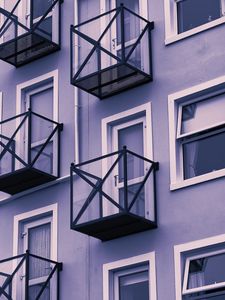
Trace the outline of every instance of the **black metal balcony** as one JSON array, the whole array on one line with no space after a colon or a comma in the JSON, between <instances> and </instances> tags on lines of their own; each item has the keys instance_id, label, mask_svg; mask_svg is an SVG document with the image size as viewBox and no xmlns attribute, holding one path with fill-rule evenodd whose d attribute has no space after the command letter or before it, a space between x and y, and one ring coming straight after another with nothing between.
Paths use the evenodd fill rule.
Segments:
<instances>
[{"instance_id":1,"label":"black metal balcony","mask_svg":"<svg viewBox=\"0 0 225 300\"><path fill-rule=\"evenodd\" d=\"M151 31L154 27L154 23L146 20L132 11L121 5L121 6L75 26L71 26L71 84L89 93L102 99L118 93L122 91L150 81L152 80L151 37Z\"/></svg>"},{"instance_id":2,"label":"black metal balcony","mask_svg":"<svg viewBox=\"0 0 225 300\"><path fill-rule=\"evenodd\" d=\"M46 258L31 254L27 250L26 253L5 259L0 261L0 299L7 299L11 300L20 299L28 300L30 299L34 300L43 299L52 299L59 300L60 298L59 291L60 293L60 271L62 271L62 263L59 263Z\"/></svg>"},{"instance_id":3,"label":"black metal balcony","mask_svg":"<svg viewBox=\"0 0 225 300\"><path fill-rule=\"evenodd\" d=\"M71 229L94 237L104 241L109 240L130 234L156 228L157 227L156 212L155 173L159 164L128 150L124 147L122 150L82 163L75 165L71 164Z\"/></svg>"},{"instance_id":4,"label":"black metal balcony","mask_svg":"<svg viewBox=\"0 0 225 300\"><path fill-rule=\"evenodd\" d=\"M61 4L64 0L54 0L50 1L42 0L42 4L40 1L30 0L26 1L26 8L24 8L25 2L24 0L10 0L9 2L5 0L5 8L0 8L0 59L17 67L21 66L39 58L54 52L60 49L60 44L61 36L60 38L61 16Z\"/></svg>"},{"instance_id":5,"label":"black metal balcony","mask_svg":"<svg viewBox=\"0 0 225 300\"><path fill-rule=\"evenodd\" d=\"M29 110L21 114L0 122L1 131L0 134L0 191L11 194L15 194L25 190L54 180L58 178L60 173L60 135L63 128L63 124L60 124L36 113Z\"/></svg>"}]
</instances>

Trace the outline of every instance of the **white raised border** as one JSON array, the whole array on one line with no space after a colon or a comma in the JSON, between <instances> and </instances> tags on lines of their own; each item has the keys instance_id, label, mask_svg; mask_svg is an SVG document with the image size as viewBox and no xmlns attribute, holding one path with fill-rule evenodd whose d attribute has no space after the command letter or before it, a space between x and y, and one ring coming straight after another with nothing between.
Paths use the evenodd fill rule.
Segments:
<instances>
[{"instance_id":1,"label":"white raised border","mask_svg":"<svg viewBox=\"0 0 225 300\"><path fill-rule=\"evenodd\" d=\"M156 273L155 256L155 252L152 252L148 253L132 257L125 259L120 260L104 264L103 267L103 300L110 300L110 272L111 272L120 268L129 267L133 265L145 262L149 264L149 283L150 287L149 292L149 299L153 300L157 300L156 278Z\"/></svg>"},{"instance_id":2,"label":"white raised border","mask_svg":"<svg viewBox=\"0 0 225 300\"><path fill-rule=\"evenodd\" d=\"M225 76L221 76L209 81L200 84L186 89L169 95L168 98L168 103L169 125L169 136L170 158L170 190L174 190L188 186L206 181L225 176L225 169L219 170L184 180L180 174L180 169L178 165L178 158L176 154L176 135L177 129L176 131L177 117L177 104L180 99L184 97L213 87L216 89L217 85L225 83Z\"/></svg>"},{"instance_id":3,"label":"white raised border","mask_svg":"<svg viewBox=\"0 0 225 300\"><path fill-rule=\"evenodd\" d=\"M208 23L204 24L192 29L179 34L177 32L177 15L176 0L164 0L164 4L165 26L165 45L169 45L170 44L201 32L225 23L225 16L222 16L222 17ZM225 0L221 0L222 2L222 6L225 7Z\"/></svg>"},{"instance_id":4,"label":"white raised border","mask_svg":"<svg viewBox=\"0 0 225 300\"><path fill-rule=\"evenodd\" d=\"M182 300L182 284L181 263L181 257L182 253L188 251L202 248L203 247L212 246L220 243L224 243L225 241L225 234L221 235L219 235L199 240L190 242L184 244L176 245L174 247L174 256L175 276L175 282L176 296L176 300Z\"/></svg>"},{"instance_id":5,"label":"white raised border","mask_svg":"<svg viewBox=\"0 0 225 300\"><path fill-rule=\"evenodd\" d=\"M19 231L20 225L22 221L31 220L34 218L41 217L47 214L52 214L52 231L51 244L51 260L57 261L58 235L58 204L56 203L51 205L43 207L14 216L13 235L13 256L19 255ZM13 299L16 299L16 285L14 285L12 290L13 294ZM15 269L17 265L17 261L13 259L13 270Z\"/></svg>"}]
</instances>

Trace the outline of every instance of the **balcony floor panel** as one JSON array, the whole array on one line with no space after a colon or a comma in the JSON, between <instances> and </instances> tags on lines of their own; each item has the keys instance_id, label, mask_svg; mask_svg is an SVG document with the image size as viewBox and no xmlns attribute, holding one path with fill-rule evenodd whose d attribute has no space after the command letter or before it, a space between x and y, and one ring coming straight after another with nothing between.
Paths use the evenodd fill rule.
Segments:
<instances>
[{"instance_id":1,"label":"balcony floor panel","mask_svg":"<svg viewBox=\"0 0 225 300\"><path fill-rule=\"evenodd\" d=\"M101 218L102 219L95 220L81 224L72 226L72 230L73 229L77 231L99 239L103 241L111 240L117 238L131 234L157 228L156 223L139 216L128 213L120 213L113 215Z\"/></svg>"},{"instance_id":2,"label":"balcony floor panel","mask_svg":"<svg viewBox=\"0 0 225 300\"><path fill-rule=\"evenodd\" d=\"M0 59L1 59L17 67L23 65L43 56L47 55L60 49L60 47L56 44L40 35L36 33L32 32L33 33L26 33L13 39L6 42L0 45Z\"/></svg>"},{"instance_id":3,"label":"balcony floor panel","mask_svg":"<svg viewBox=\"0 0 225 300\"><path fill-rule=\"evenodd\" d=\"M151 81L151 77L139 70L129 66L128 64L120 65L114 65L108 68L92 74L84 76L83 78L81 74L79 79L73 79L72 84L102 99L111 96L120 92Z\"/></svg>"},{"instance_id":4,"label":"balcony floor panel","mask_svg":"<svg viewBox=\"0 0 225 300\"><path fill-rule=\"evenodd\" d=\"M34 168L23 168L13 172L0 176L0 190L4 192L12 195L23 191L40 185L54 180L58 178L54 176L41 171Z\"/></svg>"}]
</instances>

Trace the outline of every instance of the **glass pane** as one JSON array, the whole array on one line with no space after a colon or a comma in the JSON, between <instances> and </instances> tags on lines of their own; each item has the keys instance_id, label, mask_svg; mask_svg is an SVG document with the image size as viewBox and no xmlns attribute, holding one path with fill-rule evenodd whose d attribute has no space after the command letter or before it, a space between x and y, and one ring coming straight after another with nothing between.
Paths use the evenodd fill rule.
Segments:
<instances>
[{"instance_id":1,"label":"glass pane","mask_svg":"<svg viewBox=\"0 0 225 300\"><path fill-rule=\"evenodd\" d=\"M35 94L30 97L30 106L33 112L37 113L52 120L53 116L53 88L50 88ZM32 115L31 133L32 137L32 143L45 139L49 136L53 129L53 125L51 121L47 121L40 117L38 117L34 115Z\"/></svg>"},{"instance_id":2,"label":"glass pane","mask_svg":"<svg viewBox=\"0 0 225 300\"><path fill-rule=\"evenodd\" d=\"M125 43L134 39L139 35L140 31L140 19L131 13L126 10L124 10L124 23ZM137 13L138 15L139 11L139 1L135 0L131 0L133 1L117 1L117 6L119 6L123 2L124 6ZM117 18L117 45L121 45L121 19L120 14Z\"/></svg>"},{"instance_id":3,"label":"glass pane","mask_svg":"<svg viewBox=\"0 0 225 300\"><path fill-rule=\"evenodd\" d=\"M188 281L188 287L189 289L223 282L225 281L225 269L220 267L225 264L225 254L217 254L219 255L209 256L209 257L192 260L190 263Z\"/></svg>"},{"instance_id":4,"label":"glass pane","mask_svg":"<svg viewBox=\"0 0 225 300\"><path fill-rule=\"evenodd\" d=\"M225 111L225 94L224 94L213 97L209 98L209 99L183 106L182 111L182 120L181 133L183 134L202 129L211 127L217 123L225 122L224 109Z\"/></svg>"},{"instance_id":5,"label":"glass pane","mask_svg":"<svg viewBox=\"0 0 225 300\"><path fill-rule=\"evenodd\" d=\"M138 196L130 212L143 217L145 216L145 187L143 187ZM129 185L127 190L128 200L128 205L130 205L130 204L134 198L139 188L141 183L136 184L130 185ZM125 206L124 201L124 188L120 188L119 191L119 204L123 207Z\"/></svg>"},{"instance_id":6,"label":"glass pane","mask_svg":"<svg viewBox=\"0 0 225 300\"><path fill-rule=\"evenodd\" d=\"M29 229L28 234L28 250L29 248L31 254L37 255L46 258L50 258L51 236L51 225L52 224L49 223L35 227ZM47 276L49 273L50 267L50 263L36 258L30 257L30 270L29 268L30 275L30 279L38 278L40 277Z\"/></svg>"},{"instance_id":7,"label":"glass pane","mask_svg":"<svg viewBox=\"0 0 225 300\"><path fill-rule=\"evenodd\" d=\"M36 162L34 165L34 167L44 172L51 174L53 173L53 142L50 142L44 149L41 153ZM33 147L31 152L32 160L34 159L40 150L42 146L43 145L40 145L36 147Z\"/></svg>"},{"instance_id":8,"label":"glass pane","mask_svg":"<svg viewBox=\"0 0 225 300\"><path fill-rule=\"evenodd\" d=\"M42 36L50 40L52 40L52 17L49 17L47 18L41 22L36 30L37 33Z\"/></svg>"},{"instance_id":9,"label":"glass pane","mask_svg":"<svg viewBox=\"0 0 225 300\"><path fill-rule=\"evenodd\" d=\"M32 0L33 10L33 19L35 19L44 15L47 11L49 7L51 7L53 0Z\"/></svg>"},{"instance_id":10,"label":"glass pane","mask_svg":"<svg viewBox=\"0 0 225 300\"><path fill-rule=\"evenodd\" d=\"M190 178L218 170L225 168L225 155L224 157L225 149L225 132L218 134L214 135L204 138L200 139L197 141L187 143L183 145L184 167L184 179Z\"/></svg>"},{"instance_id":11,"label":"glass pane","mask_svg":"<svg viewBox=\"0 0 225 300\"><path fill-rule=\"evenodd\" d=\"M126 145L128 149L138 154L143 156L144 149L143 140L143 123L139 123L125 128L118 131L118 145L119 149L121 149ZM128 153L127 158L127 168L128 180L143 176L144 172L144 161ZM119 163L119 181L122 181L124 177L123 159L121 159Z\"/></svg>"},{"instance_id":12,"label":"glass pane","mask_svg":"<svg viewBox=\"0 0 225 300\"><path fill-rule=\"evenodd\" d=\"M35 300L38 295L43 285L42 284L39 284L31 286L29 288L29 300ZM48 285L44 290L40 298L38 299L43 300L49 300L50 298L50 290Z\"/></svg>"},{"instance_id":13,"label":"glass pane","mask_svg":"<svg viewBox=\"0 0 225 300\"><path fill-rule=\"evenodd\" d=\"M149 288L148 275L148 271L144 271L146 272L135 273L137 274L131 274L123 276L120 277L119 281L120 289L119 293L120 297L120 300L149 300Z\"/></svg>"},{"instance_id":14,"label":"glass pane","mask_svg":"<svg viewBox=\"0 0 225 300\"><path fill-rule=\"evenodd\" d=\"M212 21L221 17L221 0L184 0L177 3L178 21L178 33L180 33L191 29L201 25Z\"/></svg>"}]
</instances>

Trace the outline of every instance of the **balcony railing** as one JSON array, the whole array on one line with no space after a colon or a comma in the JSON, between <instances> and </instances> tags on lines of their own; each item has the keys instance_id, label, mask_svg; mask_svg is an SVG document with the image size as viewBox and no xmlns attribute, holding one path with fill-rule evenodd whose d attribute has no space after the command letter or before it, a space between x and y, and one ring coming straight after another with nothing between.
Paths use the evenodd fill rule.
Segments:
<instances>
[{"instance_id":1,"label":"balcony railing","mask_svg":"<svg viewBox=\"0 0 225 300\"><path fill-rule=\"evenodd\" d=\"M61 8L61 4L64 0L56 0L48 1L44 0L40 1L28 0L29 1L19 0L11 0L9 1L5 1L5 6L0 8L0 59L17 67L21 66L34 60L56 51L60 49Z\"/></svg>"},{"instance_id":2,"label":"balcony railing","mask_svg":"<svg viewBox=\"0 0 225 300\"><path fill-rule=\"evenodd\" d=\"M71 84L101 99L105 98L125 90L150 81L152 80L151 37L151 31L154 27L154 23L148 21L122 5L121 6L75 26L71 26Z\"/></svg>"},{"instance_id":3,"label":"balcony railing","mask_svg":"<svg viewBox=\"0 0 225 300\"><path fill-rule=\"evenodd\" d=\"M158 168L158 163L152 161L133 152L128 150L124 147L122 150L75 165L71 164L71 229L100 239L104 241L134 233L155 228L157 227L156 212L155 173Z\"/></svg>"},{"instance_id":4,"label":"balcony railing","mask_svg":"<svg viewBox=\"0 0 225 300\"><path fill-rule=\"evenodd\" d=\"M60 298L59 291L60 293L60 271L62 271L62 264L40 256L34 255L26 251L26 253L12 257L6 259L0 260L0 299L7 299L11 300L22 299L26 300L33 299L31 300L46 299L59 300Z\"/></svg>"},{"instance_id":5,"label":"balcony railing","mask_svg":"<svg viewBox=\"0 0 225 300\"><path fill-rule=\"evenodd\" d=\"M10 194L14 194L50 181L54 180L60 176L60 136L63 128L63 124L58 123L29 110L21 114L0 122L0 190Z\"/></svg>"}]
</instances>

